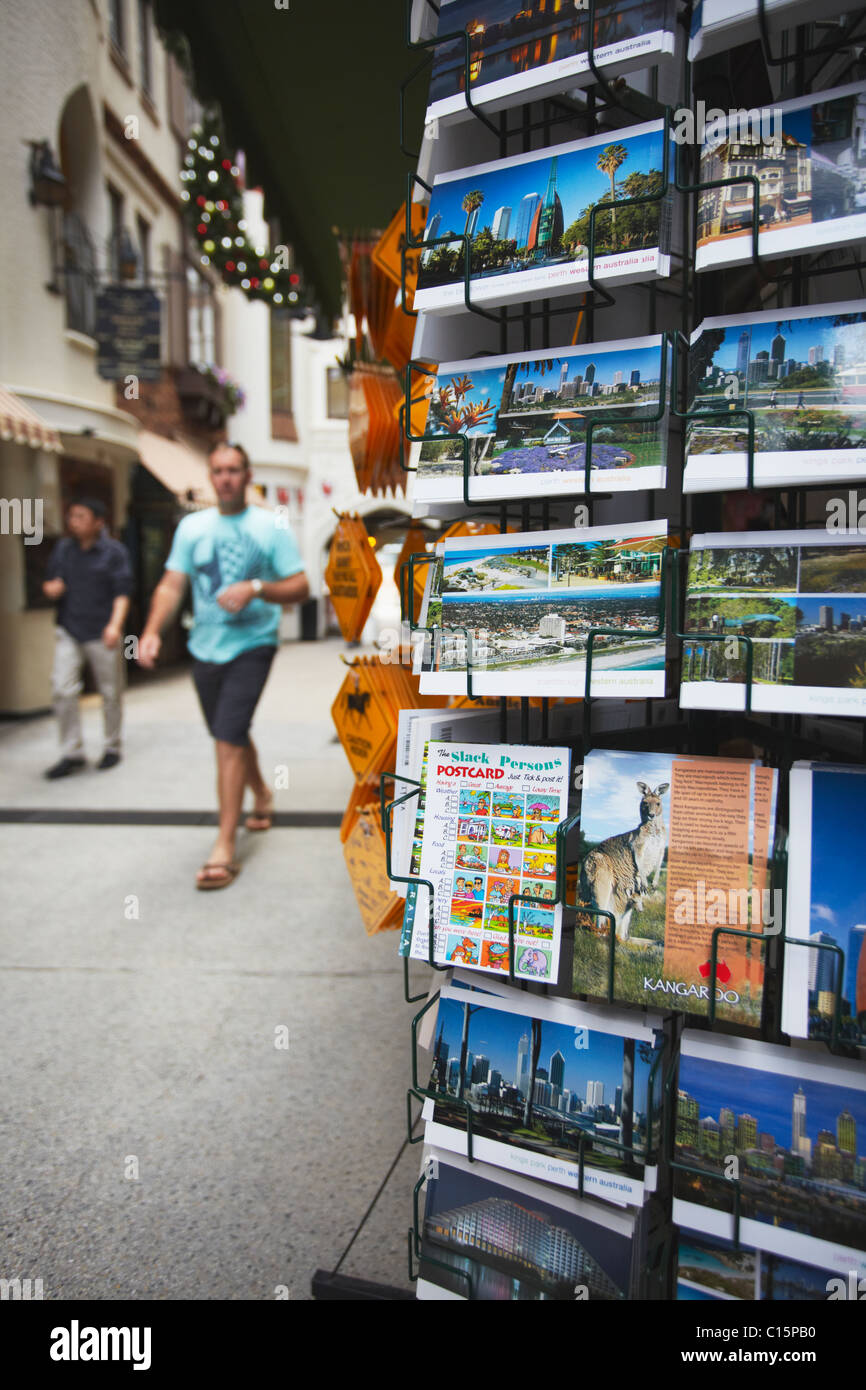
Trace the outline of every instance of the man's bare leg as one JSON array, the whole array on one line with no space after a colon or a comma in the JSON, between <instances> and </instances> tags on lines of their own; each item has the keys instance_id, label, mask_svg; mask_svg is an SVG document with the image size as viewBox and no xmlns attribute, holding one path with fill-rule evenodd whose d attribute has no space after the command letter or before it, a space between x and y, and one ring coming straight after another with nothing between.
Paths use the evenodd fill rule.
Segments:
<instances>
[{"instance_id":1,"label":"man's bare leg","mask_svg":"<svg viewBox=\"0 0 866 1390\"><path fill-rule=\"evenodd\" d=\"M251 789L254 799L254 815L258 818L270 815L273 809L273 793L263 778L259 764L257 750L251 738L245 750L246 758L246 785Z\"/></svg>"},{"instance_id":2,"label":"man's bare leg","mask_svg":"<svg viewBox=\"0 0 866 1390\"><path fill-rule=\"evenodd\" d=\"M236 836L247 775L247 748L215 739L217 766L217 788L219 807L219 828L217 840L207 862L212 865L229 864L234 861ZM199 882L222 877L217 869L206 870L201 868L197 876Z\"/></svg>"}]
</instances>

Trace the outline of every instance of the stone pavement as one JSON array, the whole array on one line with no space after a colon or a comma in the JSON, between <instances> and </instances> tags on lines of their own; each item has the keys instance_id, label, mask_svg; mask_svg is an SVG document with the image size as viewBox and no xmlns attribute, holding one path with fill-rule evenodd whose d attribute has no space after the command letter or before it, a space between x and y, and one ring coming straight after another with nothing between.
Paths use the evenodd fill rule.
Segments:
<instances>
[{"instance_id":1,"label":"stone pavement","mask_svg":"<svg viewBox=\"0 0 866 1390\"><path fill-rule=\"evenodd\" d=\"M308 1299L313 1271L334 1266L404 1139L411 1008L405 1004L394 933L366 938L343 863L337 828L282 828L241 837L242 874L227 891L195 892L194 870L206 857L215 832L205 825L129 824L124 812L206 812L215 809L212 753L188 675L156 675L127 694L124 762L114 770L45 783L40 774L56 757L56 729L50 718L0 724L0 808L21 813L0 835L0 869L5 887L0 971L5 1062L1 1114L3 1277L42 1278L45 1299L272 1299L283 1284L293 1299ZM287 765L290 787L276 793L278 811L343 811L352 782L344 754L334 738L328 709L344 674L337 641L281 647L253 728L266 776ZM407 1149L341 1272L407 1288L406 1235L420 1148ZM110 824L40 824L39 811L116 811ZM87 753L99 757L99 701L84 699Z\"/></svg>"}]
</instances>

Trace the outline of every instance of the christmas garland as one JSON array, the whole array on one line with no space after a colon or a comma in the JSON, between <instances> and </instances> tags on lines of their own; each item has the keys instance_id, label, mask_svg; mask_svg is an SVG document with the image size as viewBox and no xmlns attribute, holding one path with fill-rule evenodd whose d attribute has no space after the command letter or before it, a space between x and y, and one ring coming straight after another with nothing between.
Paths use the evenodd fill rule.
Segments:
<instances>
[{"instance_id":1,"label":"christmas garland","mask_svg":"<svg viewBox=\"0 0 866 1390\"><path fill-rule=\"evenodd\" d=\"M192 131L180 178L184 186L181 195L188 224L200 247L202 265L215 265L227 285L239 287L251 299L263 300L277 306L303 308L301 276L288 265L287 247L280 247L275 254L263 246L254 246L247 240L238 168L226 152L214 118L210 117Z\"/></svg>"}]
</instances>

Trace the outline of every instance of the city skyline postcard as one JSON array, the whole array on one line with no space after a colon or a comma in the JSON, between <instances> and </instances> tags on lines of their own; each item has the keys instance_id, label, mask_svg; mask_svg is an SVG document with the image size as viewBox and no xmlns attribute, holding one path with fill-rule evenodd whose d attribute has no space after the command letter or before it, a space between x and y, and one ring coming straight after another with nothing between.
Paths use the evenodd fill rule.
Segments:
<instances>
[{"instance_id":1,"label":"city skyline postcard","mask_svg":"<svg viewBox=\"0 0 866 1390\"><path fill-rule=\"evenodd\" d=\"M770 868L779 774L750 760L592 749L585 755L580 824L581 842L571 980L572 994L607 997L611 948L614 956L614 998L617 1003L669 1008L707 1016L712 988L718 1020L753 1028L760 1027L763 1006L764 952L760 942L722 933L718 938L716 980L711 980L713 932L720 926L762 932L770 905Z\"/></svg>"},{"instance_id":2,"label":"city skyline postcard","mask_svg":"<svg viewBox=\"0 0 866 1390\"><path fill-rule=\"evenodd\" d=\"M664 122L653 122L435 176L430 198L414 302L416 310L450 313L465 312L465 241L454 239L466 236L470 249L470 293L474 303L503 304L534 297L572 294L589 287L589 247L592 234L595 278L620 285L669 275L670 182L664 180ZM653 194L653 201L633 205L628 200ZM667 171L669 180L673 157L671 140Z\"/></svg>"},{"instance_id":3,"label":"city skyline postcard","mask_svg":"<svg viewBox=\"0 0 866 1390\"><path fill-rule=\"evenodd\" d=\"M787 941L785 949L782 1028L792 1036L830 1040L838 1007L838 1041L851 1046L866 1047L866 891L862 869L863 829L866 824L866 768L820 764L795 764L790 773L790 814L786 935L813 944L800 946ZM838 947L844 954L840 997L838 993L838 955L830 947Z\"/></svg>"},{"instance_id":4,"label":"city skyline postcard","mask_svg":"<svg viewBox=\"0 0 866 1390\"><path fill-rule=\"evenodd\" d=\"M716 125L708 123L701 149L700 181L703 185L745 174L758 179L759 229L758 252L765 257L799 254L825 246L846 246L866 237L866 143L862 134L866 112L866 84L857 83L775 104L754 113L752 125L735 112ZM732 183L699 192L695 268L699 271L723 265L740 265L752 260L753 183Z\"/></svg>"},{"instance_id":5,"label":"city skyline postcard","mask_svg":"<svg viewBox=\"0 0 866 1390\"><path fill-rule=\"evenodd\" d=\"M462 501L465 470L470 499L524 496L530 479L534 495L571 493L585 474L587 425L593 421L590 490L626 491L665 486L666 422L643 418L658 414L665 339L658 335L646 338L555 349L555 355L543 357L531 352L440 364L433 382L423 443L413 445L414 500L426 502Z\"/></svg>"},{"instance_id":6,"label":"city skyline postcard","mask_svg":"<svg viewBox=\"0 0 866 1390\"><path fill-rule=\"evenodd\" d=\"M466 1299L492 1301L623 1301L629 1298L634 1280L636 1218L633 1213L587 1201L529 1181L457 1155L424 1148L429 1175L426 1185L417 1296L419 1300Z\"/></svg>"},{"instance_id":7,"label":"city skyline postcard","mask_svg":"<svg viewBox=\"0 0 866 1390\"><path fill-rule=\"evenodd\" d=\"M801 1046L786 1048L737 1038L685 1036L681 1047L674 1158L685 1167L674 1169L674 1221L715 1237L733 1238L734 1181L738 1186L741 1243L790 1259L824 1267L835 1275L853 1268L866 1275L866 1076L860 1063L835 1056L831 1069L823 1056Z\"/></svg>"},{"instance_id":8,"label":"city skyline postcard","mask_svg":"<svg viewBox=\"0 0 866 1390\"><path fill-rule=\"evenodd\" d=\"M657 1053L654 1029L631 1015L579 1008L556 1000L534 999L530 1013L525 998L482 996L444 986L440 995L428 1091L438 1092L435 1100L428 1096L424 1109L427 1142L463 1154L467 1153L466 1104L472 1109L473 1153L477 1158L536 1179L578 1190L581 1148L586 1195L637 1206L654 1186L655 1169L645 1167L645 1155L653 1140L661 1082L656 1079L652 1116L648 1114L650 1069Z\"/></svg>"},{"instance_id":9,"label":"city skyline postcard","mask_svg":"<svg viewBox=\"0 0 866 1390\"><path fill-rule=\"evenodd\" d=\"M684 631L704 637L684 640L680 700L681 708L744 709L748 644L740 639L749 638L752 652L751 706L755 711L866 716L866 536L860 530L827 530L734 533L730 532L691 537Z\"/></svg>"},{"instance_id":10,"label":"city skyline postcard","mask_svg":"<svg viewBox=\"0 0 866 1390\"><path fill-rule=\"evenodd\" d=\"M663 696L665 685L665 642L658 630L663 552L667 543L665 519L615 526L458 538L444 542L442 557L423 603L420 624L440 626L437 638L417 660L422 695L467 693L467 652L471 661L473 691L479 695L575 695L585 688L588 635L594 631L591 694L603 696Z\"/></svg>"},{"instance_id":11,"label":"city skyline postcard","mask_svg":"<svg viewBox=\"0 0 866 1390\"><path fill-rule=\"evenodd\" d=\"M689 384L687 411L706 413L707 420L693 419L687 422L684 491L693 492L745 487L748 480L748 417L742 411L750 411L754 419L754 482L757 487L828 479L842 481L866 477L866 300L781 311L776 310L705 320L692 334L688 358Z\"/></svg>"},{"instance_id":12,"label":"city skyline postcard","mask_svg":"<svg viewBox=\"0 0 866 1390\"><path fill-rule=\"evenodd\" d=\"M473 104L495 111L519 101L538 100L546 93L593 80L588 57L588 14L573 6L554 6L529 0L519 10L512 0L440 0L438 31L444 38L434 47L426 121L471 116L465 97L467 47L461 31L469 32L470 91ZM612 77L669 58L675 48L672 0L596 0L594 34L594 62Z\"/></svg>"}]
</instances>

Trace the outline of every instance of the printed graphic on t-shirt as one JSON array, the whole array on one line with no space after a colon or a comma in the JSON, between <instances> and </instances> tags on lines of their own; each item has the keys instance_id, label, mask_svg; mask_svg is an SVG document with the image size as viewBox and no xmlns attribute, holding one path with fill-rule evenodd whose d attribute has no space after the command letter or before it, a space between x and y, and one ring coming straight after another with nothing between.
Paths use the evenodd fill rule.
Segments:
<instances>
[{"instance_id":1,"label":"printed graphic on t-shirt","mask_svg":"<svg viewBox=\"0 0 866 1390\"><path fill-rule=\"evenodd\" d=\"M216 598L223 589L235 582L260 576L265 572L266 554L255 540L246 533L239 531L229 536L219 537L215 542L209 537L202 537L195 547L193 555L193 578L197 615L202 620L244 621L247 609L233 615L219 606Z\"/></svg>"}]
</instances>

